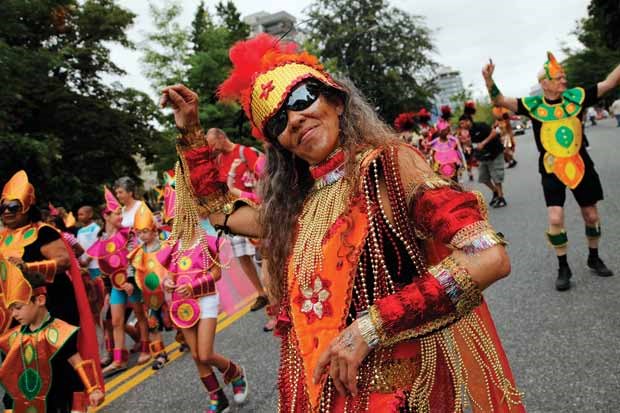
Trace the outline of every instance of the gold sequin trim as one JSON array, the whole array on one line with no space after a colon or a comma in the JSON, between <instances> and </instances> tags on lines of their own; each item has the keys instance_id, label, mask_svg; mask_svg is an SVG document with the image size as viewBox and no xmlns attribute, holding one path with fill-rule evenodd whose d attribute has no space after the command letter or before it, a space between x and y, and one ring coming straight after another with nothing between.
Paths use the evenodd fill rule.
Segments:
<instances>
[{"instance_id":1,"label":"gold sequin trim","mask_svg":"<svg viewBox=\"0 0 620 413\"><path fill-rule=\"evenodd\" d=\"M419 181L417 180L409 184L405 191L405 195L408 203L410 203L413 199L418 198L421 193L427 190L432 190L441 188L446 187L458 187L458 185L445 179L440 176L436 174L424 174Z\"/></svg>"},{"instance_id":2,"label":"gold sequin trim","mask_svg":"<svg viewBox=\"0 0 620 413\"><path fill-rule=\"evenodd\" d=\"M388 393L392 393L400 389L405 389L410 388L413 378L418 376L420 372L422 363L420 359L397 359L393 360L389 360L377 367L374 380L372 384L371 392Z\"/></svg>"},{"instance_id":3,"label":"gold sequin trim","mask_svg":"<svg viewBox=\"0 0 620 413\"><path fill-rule=\"evenodd\" d=\"M471 240L477 237L486 231L492 230L491 225L485 220L474 223L466 226L457 232L453 237L449 244L455 248L460 249L471 242Z\"/></svg>"}]
</instances>

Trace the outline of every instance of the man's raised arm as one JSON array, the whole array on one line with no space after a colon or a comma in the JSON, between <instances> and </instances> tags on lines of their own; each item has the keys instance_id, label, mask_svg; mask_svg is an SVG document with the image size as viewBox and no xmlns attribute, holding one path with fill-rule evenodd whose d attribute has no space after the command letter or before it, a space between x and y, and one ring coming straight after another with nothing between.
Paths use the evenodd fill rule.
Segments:
<instances>
[{"instance_id":1,"label":"man's raised arm","mask_svg":"<svg viewBox=\"0 0 620 413\"><path fill-rule=\"evenodd\" d=\"M500 91L494 81L492 77L495 67L491 59L489 63L485 65L482 71L482 74L486 84L491 100L494 105L506 108L513 112L517 113L518 107L518 102L516 98L509 97L505 97Z\"/></svg>"},{"instance_id":2,"label":"man's raised arm","mask_svg":"<svg viewBox=\"0 0 620 413\"><path fill-rule=\"evenodd\" d=\"M604 81L599 82L597 85L597 97L600 98L620 84L620 65L618 65L607 77Z\"/></svg>"}]
</instances>

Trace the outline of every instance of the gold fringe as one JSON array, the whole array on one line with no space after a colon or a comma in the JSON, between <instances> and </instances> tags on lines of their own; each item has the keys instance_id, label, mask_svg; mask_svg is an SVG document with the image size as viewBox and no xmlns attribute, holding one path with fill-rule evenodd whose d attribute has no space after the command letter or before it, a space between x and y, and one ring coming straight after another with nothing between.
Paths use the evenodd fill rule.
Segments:
<instances>
[{"instance_id":1,"label":"gold fringe","mask_svg":"<svg viewBox=\"0 0 620 413\"><path fill-rule=\"evenodd\" d=\"M487 411L484 406L493 407L490 392L492 386L501 390L503 396L503 400L509 407L521 404L522 393L517 390L505 375L499 356L496 351L494 343L482 321L477 314L472 312L450 327L420 340L421 346L421 362L420 371L412 387L408 401L409 407L417 412L430 412L430 396L432 391L437 364L437 352L441 351L447 362L453 381L455 400L454 412L460 412L469 402L476 411ZM461 352L466 351L472 354L478 370L484 377L486 389L486 400L476 400L468 386L468 372L465 368ZM456 341L456 334L465 342L465 348L460 348Z\"/></svg>"}]
</instances>

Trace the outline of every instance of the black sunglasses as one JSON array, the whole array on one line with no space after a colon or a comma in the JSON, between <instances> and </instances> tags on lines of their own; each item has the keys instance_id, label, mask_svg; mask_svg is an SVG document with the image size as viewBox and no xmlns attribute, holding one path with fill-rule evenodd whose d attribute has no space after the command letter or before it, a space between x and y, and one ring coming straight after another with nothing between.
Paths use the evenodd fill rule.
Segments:
<instances>
[{"instance_id":1,"label":"black sunglasses","mask_svg":"<svg viewBox=\"0 0 620 413\"><path fill-rule=\"evenodd\" d=\"M21 209L21 204L18 202L10 202L12 203L5 204L1 204L0 207L0 214L4 213L6 211L13 214L19 212Z\"/></svg>"},{"instance_id":2,"label":"black sunglasses","mask_svg":"<svg viewBox=\"0 0 620 413\"><path fill-rule=\"evenodd\" d=\"M286 100L280 109L265 124L264 129L264 133L267 138L274 140L285 131L288 122L288 116L287 111L290 110L298 112L306 109L313 104L327 87L319 81L313 79L309 79L301 82L290 92Z\"/></svg>"}]
</instances>

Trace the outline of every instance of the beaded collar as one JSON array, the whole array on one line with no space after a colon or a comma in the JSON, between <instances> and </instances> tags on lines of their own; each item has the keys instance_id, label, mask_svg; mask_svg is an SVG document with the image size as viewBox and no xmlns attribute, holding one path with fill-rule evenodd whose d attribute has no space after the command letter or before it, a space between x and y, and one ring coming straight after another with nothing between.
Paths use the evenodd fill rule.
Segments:
<instances>
[{"instance_id":1,"label":"beaded collar","mask_svg":"<svg viewBox=\"0 0 620 413\"><path fill-rule=\"evenodd\" d=\"M316 165L310 166L310 173L315 180L314 185L314 189L317 190L334 183L341 179L345 174L345 154L342 148L338 148L323 161Z\"/></svg>"}]
</instances>

